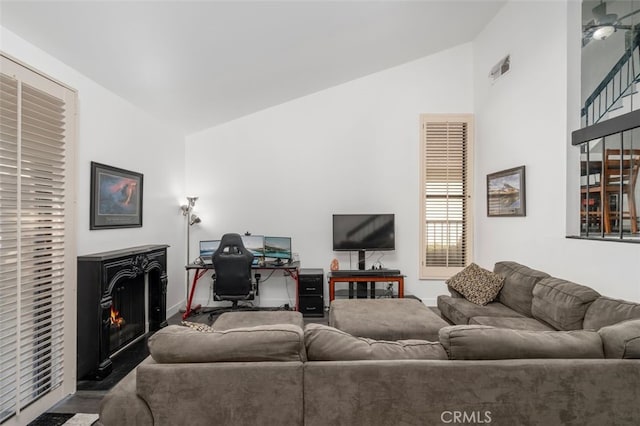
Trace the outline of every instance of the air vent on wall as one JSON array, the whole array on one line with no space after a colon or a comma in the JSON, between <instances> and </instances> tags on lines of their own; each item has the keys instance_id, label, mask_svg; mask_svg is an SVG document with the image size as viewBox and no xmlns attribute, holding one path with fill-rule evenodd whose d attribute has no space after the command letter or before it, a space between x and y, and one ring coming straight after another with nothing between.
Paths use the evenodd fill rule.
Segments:
<instances>
[{"instance_id":1,"label":"air vent on wall","mask_svg":"<svg viewBox=\"0 0 640 426\"><path fill-rule=\"evenodd\" d=\"M491 69L489 76L492 82L494 82L500 77L506 73L510 70L510 55L508 55L503 58L495 65Z\"/></svg>"}]
</instances>

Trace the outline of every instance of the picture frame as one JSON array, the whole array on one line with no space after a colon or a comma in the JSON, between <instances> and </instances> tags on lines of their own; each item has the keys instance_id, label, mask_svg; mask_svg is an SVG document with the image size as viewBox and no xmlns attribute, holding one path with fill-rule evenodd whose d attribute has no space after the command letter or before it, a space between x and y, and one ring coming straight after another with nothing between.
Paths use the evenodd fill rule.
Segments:
<instances>
[{"instance_id":1,"label":"picture frame","mask_svg":"<svg viewBox=\"0 0 640 426\"><path fill-rule=\"evenodd\" d=\"M91 161L90 230L142 227L143 209L143 174Z\"/></svg>"},{"instance_id":2,"label":"picture frame","mask_svg":"<svg viewBox=\"0 0 640 426\"><path fill-rule=\"evenodd\" d=\"M487 175L487 217L526 216L526 198L525 175L525 165L501 171Z\"/></svg>"}]
</instances>

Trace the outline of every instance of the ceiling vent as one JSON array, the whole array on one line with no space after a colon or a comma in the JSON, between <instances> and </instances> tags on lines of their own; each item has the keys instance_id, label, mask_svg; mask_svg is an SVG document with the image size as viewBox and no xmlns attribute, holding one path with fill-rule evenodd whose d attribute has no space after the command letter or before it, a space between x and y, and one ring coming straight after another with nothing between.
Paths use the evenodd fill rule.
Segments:
<instances>
[{"instance_id":1,"label":"ceiling vent","mask_svg":"<svg viewBox=\"0 0 640 426\"><path fill-rule=\"evenodd\" d=\"M500 77L506 73L510 70L510 55L508 55L503 58L495 65L491 69L489 76L493 83Z\"/></svg>"}]
</instances>

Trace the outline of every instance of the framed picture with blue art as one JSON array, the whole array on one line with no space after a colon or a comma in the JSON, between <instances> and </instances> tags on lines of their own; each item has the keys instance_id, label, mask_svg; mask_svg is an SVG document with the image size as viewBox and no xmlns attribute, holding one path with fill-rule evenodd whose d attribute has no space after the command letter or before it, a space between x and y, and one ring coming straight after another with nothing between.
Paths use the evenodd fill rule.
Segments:
<instances>
[{"instance_id":1,"label":"framed picture with blue art","mask_svg":"<svg viewBox=\"0 0 640 426\"><path fill-rule=\"evenodd\" d=\"M496 216L526 216L525 177L525 165L487 175L487 214L489 217Z\"/></svg>"},{"instance_id":2,"label":"framed picture with blue art","mask_svg":"<svg viewBox=\"0 0 640 426\"><path fill-rule=\"evenodd\" d=\"M121 228L142 227L143 193L143 174L93 162L91 162L91 191L90 214L90 230Z\"/></svg>"}]
</instances>

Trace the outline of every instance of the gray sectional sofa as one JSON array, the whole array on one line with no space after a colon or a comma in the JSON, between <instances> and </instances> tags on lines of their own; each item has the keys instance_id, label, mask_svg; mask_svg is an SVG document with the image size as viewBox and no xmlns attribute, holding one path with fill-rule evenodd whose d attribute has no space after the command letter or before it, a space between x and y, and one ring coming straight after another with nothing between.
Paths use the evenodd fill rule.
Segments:
<instances>
[{"instance_id":1,"label":"gray sectional sofa","mask_svg":"<svg viewBox=\"0 0 640 426\"><path fill-rule=\"evenodd\" d=\"M482 325L520 330L552 331L557 330L595 330L631 319L640 319L640 304L602 296L591 288L562 279L552 277L548 274L511 261L504 261L495 263L494 272L504 278L504 284L495 300L483 306L469 302L458 292L449 287L450 295L438 296L437 306L444 318L453 324L462 325Z\"/></svg>"},{"instance_id":2,"label":"gray sectional sofa","mask_svg":"<svg viewBox=\"0 0 640 426\"><path fill-rule=\"evenodd\" d=\"M287 319L288 323L197 331L183 326L169 326L157 332L149 341L151 355L103 398L99 423L104 426L121 425L428 425L453 424L530 425L636 425L640 416L640 320L638 304L606 298L583 286L553 278L512 262L500 262L495 268L507 278L497 300L485 306L469 306L461 295L443 296L437 301L443 315L457 325L445 326L439 331L438 341L412 340L384 341L355 336L326 325L308 324L302 329L299 319Z\"/></svg>"}]
</instances>

